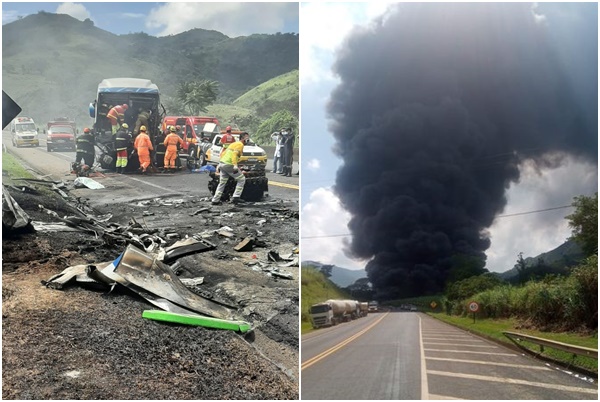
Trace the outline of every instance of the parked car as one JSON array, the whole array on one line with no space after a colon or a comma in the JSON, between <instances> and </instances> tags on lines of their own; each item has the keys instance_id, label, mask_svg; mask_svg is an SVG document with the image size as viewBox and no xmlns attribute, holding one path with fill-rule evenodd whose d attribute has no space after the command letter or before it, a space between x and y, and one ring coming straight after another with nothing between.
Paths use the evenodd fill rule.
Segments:
<instances>
[{"instance_id":1,"label":"parked car","mask_svg":"<svg viewBox=\"0 0 600 402\"><path fill-rule=\"evenodd\" d=\"M266 152L260 147L250 140L244 147L243 154L238 163L238 165L253 166L260 166L264 169L266 167L267 159ZM223 134L219 134L214 136L211 147L206 153L206 158L208 163L215 164L219 163L222 146L220 141ZM240 131L231 132L237 142L239 138Z\"/></svg>"},{"instance_id":2,"label":"parked car","mask_svg":"<svg viewBox=\"0 0 600 402\"><path fill-rule=\"evenodd\" d=\"M62 148L65 149L69 149L72 151L76 151L75 139L76 131L74 122L67 120L55 120L57 121L48 122L47 141L47 151L51 152L56 149Z\"/></svg>"}]
</instances>

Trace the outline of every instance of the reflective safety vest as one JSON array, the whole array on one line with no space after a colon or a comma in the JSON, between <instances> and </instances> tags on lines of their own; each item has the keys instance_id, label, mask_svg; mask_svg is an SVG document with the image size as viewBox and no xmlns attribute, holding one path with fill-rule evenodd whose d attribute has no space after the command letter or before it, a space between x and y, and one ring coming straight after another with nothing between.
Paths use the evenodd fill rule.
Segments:
<instances>
[{"instance_id":1,"label":"reflective safety vest","mask_svg":"<svg viewBox=\"0 0 600 402\"><path fill-rule=\"evenodd\" d=\"M243 153L243 149L244 145L241 141L236 141L228 147L220 158L220 162L225 164L232 165L237 165L237 164Z\"/></svg>"}]
</instances>

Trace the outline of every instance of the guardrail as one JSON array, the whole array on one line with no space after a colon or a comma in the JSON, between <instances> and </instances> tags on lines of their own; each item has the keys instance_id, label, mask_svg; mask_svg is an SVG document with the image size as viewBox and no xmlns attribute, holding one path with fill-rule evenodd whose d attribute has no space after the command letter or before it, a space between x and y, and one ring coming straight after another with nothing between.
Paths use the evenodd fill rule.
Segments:
<instances>
[{"instance_id":1,"label":"guardrail","mask_svg":"<svg viewBox=\"0 0 600 402\"><path fill-rule=\"evenodd\" d=\"M525 349L525 347L517 343L519 339L531 342L540 345L540 352L544 353L544 346L549 347L577 355L598 359L598 350L590 348L577 346L555 341L545 339L528 335L506 331L502 333L520 348Z\"/></svg>"}]
</instances>

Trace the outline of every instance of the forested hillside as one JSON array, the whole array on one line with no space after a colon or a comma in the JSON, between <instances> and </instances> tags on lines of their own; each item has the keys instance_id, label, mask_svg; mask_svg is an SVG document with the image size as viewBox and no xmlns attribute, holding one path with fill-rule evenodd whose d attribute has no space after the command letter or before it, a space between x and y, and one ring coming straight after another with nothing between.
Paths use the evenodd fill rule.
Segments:
<instances>
[{"instance_id":1,"label":"forested hillside","mask_svg":"<svg viewBox=\"0 0 600 402\"><path fill-rule=\"evenodd\" d=\"M219 85L218 103L229 104L249 90L271 79L298 69L298 48L299 38L297 34L255 35L231 38L219 32L197 29L165 37L153 37L143 33L116 35L95 27L90 20L80 21L68 15L41 12L2 26L3 60L3 90L23 108L22 114L33 117L39 124L58 116L74 117L79 124L88 124L91 120L87 114L87 106L95 97L98 83L104 78L121 77L132 77L149 79L159 86L162 98L175 97L177 86L187 80L216 80Z\"/></svg>"}]
</instances>

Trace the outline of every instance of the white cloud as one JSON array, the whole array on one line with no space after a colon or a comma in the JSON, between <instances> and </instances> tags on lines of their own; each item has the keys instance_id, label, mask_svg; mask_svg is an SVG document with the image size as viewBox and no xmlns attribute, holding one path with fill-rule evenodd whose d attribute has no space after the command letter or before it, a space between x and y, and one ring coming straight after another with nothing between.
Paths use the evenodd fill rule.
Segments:
<instances>
[{"instance_id":1,"label":"white cloud","mask_svg":"<svg viewBox=\"0 0 600 402\"><path fill-rule=\"evenodd\" d=\"M3 25L14 21L18 19L19 17L19 12L14 10L3 10L2 13L2 23Z\"/></svg>"},{"instance_id":2,"label":"white cloud","mask_svg":"<svg viewBox=\"0 0 600 402\"><path fill-rule=\"evenodd\" d=\"M56 14L67 14L73 17L82 21L88 18L92 19L89 12L83 4L75 3L62 3L57 7Z\"/></svg>"},{"instance_id":3,"label":"white cloud","mask_svg":"<svg viewBox=\"0 0 600 402\"><path fill-rule=\"evenodd\" d=\"M542 25L547 23L547 18L545 15L541 14L537 14L538 3L533 3L531 9L531 10L534 20L537 24Z\"/></svg>"},{"instance_id":4,"label":"white cloud","mask_svg":"<svg viewBox=\"0 0 600 402\"><path fill-rule=\"evenodd\" d=\"M158 36L172 35L196 28L219 31L230 37L244 36L256 33L272 34L283 30L286 19L297 18L298 12L298 3L263 3L225 2L213 3L191 2L174 2L161 5L151 10L146 21L146 27L150 29L160 29Z\"/></svg>"},{"instance_id":5,"label":"white cloud","mask_svg":"<svg viewBox=\"0 0 600 402\"><path fill-rule=\"evenodd\" d=\"M316 171L320 169L320 162L318 159L314 158L307 162L307 168L313 171Z\"/></svg>"},{"instance_id":6,"label":"white cloud","mask_svg":"<svg viewBox=\"0 0 600 402\"><path fill-rule=\"evenodd\" d=\"M333 61L334 53L353 28L360 25L364 26L377 17L383 15L391 3L386 1L380 2L352 3L325 3L313 2L301 4L301 25L302 39L300 43L300 68L303 84L318 83L322 81L331 81L335 79L331 72L331 65Z\"/></svg>"},{"instance_id":7,"label":"white cloud","mask_svg":"<svg viewBox=\"0 0 600 402\"><path fill-rule=\"evenodd\" d=\"M572 207L531 214L497 218L490 230L492 244L486 253L488 257L487 266L490 271L503 272L513 267L520 252L526 257L533 257L558 247L572 234L565 216L573 212ZM507 192L508 204L502 215L506 215L570 205L576 195L591 195L597 190L598 176L596 167L569 159L562 166L556 169L537 172L530 166L521 166L521 182L511 186Z\"/></svg>"},{"instance_id":8,"label":"white cloud","mask_svg":"<svg viewBox=\"0 0 600 402\"><path fill-rule=\"evenodd\" d=\"M365 262L352 260L346 257L343 252L344 245L343 241L344 237L326 237L310 238L314 236L335 235L350 233L347 224L350 218L350 214L344 210L339 200L330 188L319 188L310 194L309 202L302 208L301 231L301 250L302 260L311 260L323 263L328 263L350 269L364 269Z\"/></svg>"}]
</instances>

